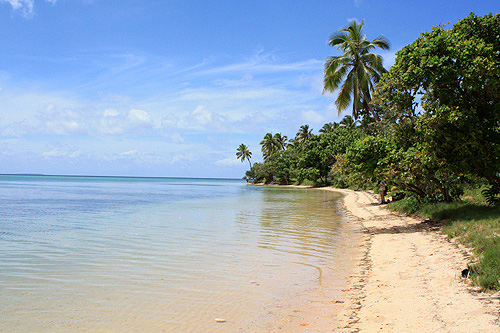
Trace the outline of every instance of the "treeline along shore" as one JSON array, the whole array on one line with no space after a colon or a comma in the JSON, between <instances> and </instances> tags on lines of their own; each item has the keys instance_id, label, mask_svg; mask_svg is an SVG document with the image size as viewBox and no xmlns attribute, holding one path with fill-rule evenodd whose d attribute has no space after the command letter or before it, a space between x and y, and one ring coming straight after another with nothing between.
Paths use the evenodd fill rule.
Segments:
<instances>
[{"instance_id":1,"label":"treeline along shore","mask_svg":"<svg viewBox=\"0 0 500 333\"><path fill-rule=\"evenodd\" d=\"M330 46L337 48L339 55L326 58L324 72L324 93L337 92L336 103L339 113L352 106L352 114L344 117L339 123L326 123L315 135L309 125L303 125L292 139L281 133L267 133L260 143L264 161L251 164L251 148L242 143L238 148L237 157L243 161L248 160L250 168L244 178L251 183L280 184L299 184L381 192L388 209L415 215L433 222L448 237L470 248L472 255L465 266L465 277L489 293L500 290L500 40L500 14L490 14L480 17L472 13L453 25L436 25L396 53L395 65L388 69L382 68L382 59L373 50L389 48L389 41L382 36L370 41L363 34L364 23L353 22L332 35L329 42Z\"/></svg>"}]
</instances>

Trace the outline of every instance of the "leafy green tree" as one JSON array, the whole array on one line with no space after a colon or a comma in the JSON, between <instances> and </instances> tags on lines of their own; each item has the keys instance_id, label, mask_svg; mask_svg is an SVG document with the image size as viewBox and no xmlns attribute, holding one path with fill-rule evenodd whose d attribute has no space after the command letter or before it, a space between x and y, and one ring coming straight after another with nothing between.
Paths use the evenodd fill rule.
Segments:
<instances>
[{"instance_id":1,"label":"leafy green tree","mask_svg":"<svg viewBox=\"0 0 500 333\"><path fill-rule=\"evenodd\" d=\"M250 169L252 169L252 165L250 159L252 155L248 148L249 147L244 144L240 144L240 145L237 150L236 154L237 158L241 160L242 163L245 159L248 160L250 167Z\"/></svg>"},{"instance_id":2,"label":"leafy green tree","mask_svg":"<svg viewBox=\"0 0 500 333\"><path fill-rule=\"evenodd\" d=\"M250 170L246 172L246 177L247 181L250 181L256 183L270 183L273 179L273 174L268 165L268 163L260 163L256 162Z\"/></svg>"},{"instance_id":3,"label":"leafy green tree","mask_svg":"<svg viewBox=\"0 0 500 333\"><path fill-rule=\"evenodd\" d=\"M478 17L472 13L447 30L442 26L437 26L397 53L396 63L381 80L374 99L386 112L393 123L390 131L396 140L408 149L418 149L423 158L415 160L414 164L426 162L411 169L417 170L427 168L447 179L455 179L465 174L480 176L488 180L494 193L500 194L500 39L497 35L500 30L500 14Z\"/></svg>"},{"instance_id":4,"label":"leafy green tree","mask_svg":"<svg viewBox=\"0 0 500 333\"><path fill-rule=\"evenodd\" d=\"M348 148L363 136L363 132L355 128L339 127L333 132L311 137L306 143L302 153L299 158L297 165L298 169L299 178L306 179L325 185L329 183L328 177L336 160L339 155L345 154Z\"/></svg>"},{"instance_id":5,"label":"leafy green tree","mask_svg":"<svg viewBox=\"0 0 500 333\"><path fill-rule=\"evenodd\" d=\"M269 168L272 172L275 182L282 184L287 185L291 183L296 174L297 154L293 149L288 149L276 153L271 160L267 163Z\"/></svg>"},{"instance_id":6,"label":"leafy green tree","mask_svg":"<svg viewBox=\"0 0 500 333\"><path fill-rule=\"evenodd\" d=\"M370 104L371 100L371 92L382 74L386 71L383 66L381 56L369 51L377 47L385 50L389 49L389 43L387 39L379 37L370 42L366 38L362 31L364 20L359 25L354 19L348 26L331 35L329 39L328 44L333 47L337 47L343 54L339 56L333 56L326 59L324 67L324 88L323 92L332 92L341 88L335 103L340 113L348 107L352 102L352 114L355 120L357 118L361 109L368 109L376 121L380 120L373 108Z\"/></svg>"}]
</instances>

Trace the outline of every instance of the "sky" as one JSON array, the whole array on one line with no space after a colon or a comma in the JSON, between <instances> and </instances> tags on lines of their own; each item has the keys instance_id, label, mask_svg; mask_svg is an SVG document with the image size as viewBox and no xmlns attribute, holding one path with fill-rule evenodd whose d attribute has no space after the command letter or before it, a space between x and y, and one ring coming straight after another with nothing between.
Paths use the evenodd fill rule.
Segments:
<instances>
[{"instance_id":1,"label":"sky","mask_svg":"<svg viewBox=\"0 0 500 333\"><path fill-rule=\"evenodd\" d=\"M242 178L249 165L236 159L236 148L244 142L253 154L252 163L262 161L259 143L267 132L278 133L293 138L301 125L308 124L316 135L324 123L340 121L350 110L339 115L334 103L335 94L322 94L323 64L326 58L340 53L327 45L328 37L354 19L365 22L364 32L370 41L381 35L391 41L391 49L376 51L383 56L386 69L394 64L396 52L436 25L454 23L474 11L478 15L500 12L499 0L461 1L288 0L218 1L194 0L0 0L0 174L20 173L121 176Z\"/></svg>"}]
</instances>

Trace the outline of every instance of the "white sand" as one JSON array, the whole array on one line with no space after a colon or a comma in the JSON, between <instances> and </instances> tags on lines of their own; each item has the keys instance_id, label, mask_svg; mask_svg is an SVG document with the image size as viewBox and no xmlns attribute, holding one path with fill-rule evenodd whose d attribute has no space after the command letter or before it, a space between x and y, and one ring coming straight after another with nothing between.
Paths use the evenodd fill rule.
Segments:
<instances>
[{"instance_id":1,"label":"white sand","mask_svg":"<svg viewBox=\"0 0 500 333\"><path fill-rule=\"evenodd\" d=\"M470 257L466 249L451 242L429 223L392 213L378 205L376 196L366 192L330 189L345 194L344 203L350 222L358 222L361 228L360 232L365 235L360 250L358 263L349 279L342 310L338 311L338 324L330 330L341 332L374 331L412 332L500 332L499 299L481 292L460 276L462 269L466 268Z\"/></svg>"}]
</instances>

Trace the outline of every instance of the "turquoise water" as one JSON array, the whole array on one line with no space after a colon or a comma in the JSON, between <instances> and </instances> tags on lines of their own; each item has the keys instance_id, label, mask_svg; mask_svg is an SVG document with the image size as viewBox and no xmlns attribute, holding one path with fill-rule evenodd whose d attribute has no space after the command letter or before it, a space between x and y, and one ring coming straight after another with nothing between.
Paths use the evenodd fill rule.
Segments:
<instances>
[{"instance_id":1,"label":"turquoise water","mask_svg":"<svg viewBox=\"0 0 500 333\"><path fill-rule=\"evenodd\" d=\"M268 330L289 310L315 293L320 294L331 288L324 276L336 276L335 264L341 251L342 223L337 195L326 191L248 186L238 180L157 178L28 176L14 176L2 175L0 181L0 329L4 331L131 331L154 330L177 331L209 331ZM216 318L225 319L226 323L215 323Z\"/></svg>"}]
</instances>

